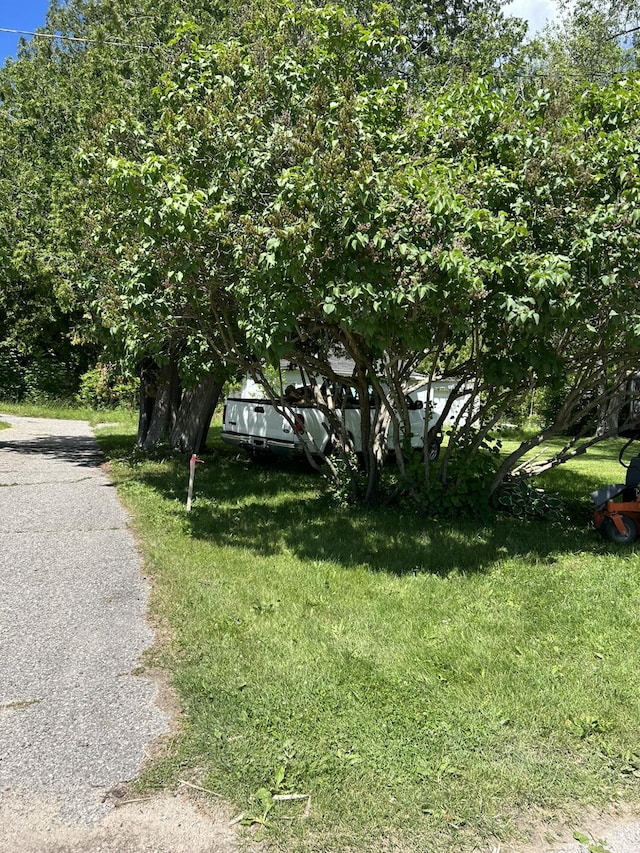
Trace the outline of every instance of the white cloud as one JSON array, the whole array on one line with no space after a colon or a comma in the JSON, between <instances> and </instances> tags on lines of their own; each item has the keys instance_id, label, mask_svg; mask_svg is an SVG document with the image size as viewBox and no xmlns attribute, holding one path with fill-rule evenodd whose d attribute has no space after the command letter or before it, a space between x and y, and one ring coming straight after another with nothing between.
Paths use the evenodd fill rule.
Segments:
<instances>
[{"instance_id":1,"label":"white cloud","mask_svg":"<svg viewBox=\"0 0 640 853\"><path fill-rule=\"evenodd\" d=\"M557 13L557 7L554 0L513 0L504 8L507 12L519 17L526 19L529 23L529 30L528 34L532 35L539 30L549 21L553 20Z\"/></svg>"}]
</instances>

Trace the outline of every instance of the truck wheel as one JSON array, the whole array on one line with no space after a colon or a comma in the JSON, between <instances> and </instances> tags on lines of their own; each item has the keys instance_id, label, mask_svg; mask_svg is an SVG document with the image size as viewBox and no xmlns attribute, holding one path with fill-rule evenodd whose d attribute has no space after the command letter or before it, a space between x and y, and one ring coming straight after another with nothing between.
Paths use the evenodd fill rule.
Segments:
<instances>
[{"instance_id":1,"label":"truck wheel","mask_svg":"<svg viewBox=\"0 0 640 853\"><path fill-rule=\"evenodd\" d=\"M430 462L436 461L440 453L440 449L441 443L439 439L435 438L429 442L429 452L428 454Z\"/></svg>"},{"instance_id":2,"label":"truck wheel","mask_svg":"<svg viewBox=\"0 0 640 853\"><path fill-rule=\"evenodd\" d=\"M622 513L621 517L625 531L623 534L619 532L613 521L610 517L605 518L600 528L602 535L609 541L619 544L629 544L635 541L638 536L638 528L636 522Z\"/></svg>"}]
</instances>

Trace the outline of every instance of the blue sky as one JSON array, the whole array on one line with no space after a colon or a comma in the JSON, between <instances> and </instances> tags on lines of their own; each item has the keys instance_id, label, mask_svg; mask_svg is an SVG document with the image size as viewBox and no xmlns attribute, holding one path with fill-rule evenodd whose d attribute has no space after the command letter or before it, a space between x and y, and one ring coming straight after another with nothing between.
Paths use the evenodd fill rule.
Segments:
<instances>
[{"instance_id":1,"label":"blue sky","mask_svg":"<svg viewBox=\"0 0 640 853\"><path fill-rule=\"evenodd\" d=\"M0 28L32 31L44 25L46 13L49 5L49 0L0 0ZM529 20L530 24L530 32L543 26L548 17L552 16L555 8L554 0L513 0L509 7L514 14ZM19 36L0 32L0 64L3 64L7 57L16 55Z\"/></svg>"},{"instance_id":2,"label":"blue sky","mask_svg":"<svg viewBox=\"0 0 640 853\"><path fill-rule=\"evenodd\" d=\"M0 28L9 29L17 29L31 31L44 26L46 13L49 6L49 0L0 0ZM16 56L19 36L0 32L0 64L3 64L7 56Z\"/></svg>"}]
</instances>

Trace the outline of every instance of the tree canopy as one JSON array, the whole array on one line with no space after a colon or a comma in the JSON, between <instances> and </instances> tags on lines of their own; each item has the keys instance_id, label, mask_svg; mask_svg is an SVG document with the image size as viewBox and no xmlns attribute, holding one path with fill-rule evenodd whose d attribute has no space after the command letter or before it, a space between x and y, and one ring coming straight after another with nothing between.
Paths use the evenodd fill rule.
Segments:
<instances>
[{"instance_id":1,"label":"tree canopy","mask_svg":"<svg viewBox=\"0 0 640 853\"><path fill-rule=\"evenodd\" d=\"M554 421L534 442L565 428L581 415L580 400L607 374L609 394L616 391L637 359L638 303L637 299L638 81L633 74L604 86L592 85L568 102L562 90L508 86L496 75L476 75L423 96L411 85L413 48L391 7L378 7L366 23L330 5L273 8L253 19L245 34L215 45L196 42L159 94L159 121L142 144L134 132L139 157L127 156L132 134L120 128L109 164L111 187L131 204L112 233L122 254L116 286L136 330L161 315L198 332L216 356L247 364L288 355L319 375L327 374L329 350L340 345L356 362L355 384L374 384L383 427L400 413L410 371L425 362L434 376L444 371L475 391L474 416L451 436L447 457L464 459L465 469L510 405L536 383L553 387L573 378ZM377 469L376 427L373 423L369 471ZM453 489L446 455L439 472L442 484ZM494 489L519 458L494 473ZM624 300L624 311L602 295L613 291Z\"/></svg>"},{"instance_id":2,"label":"tree canopy","mask_svg":"<svg viewBox=\"0 0 640 853\"><path fill-rule=\"evenodd\" d=\"M492 4L361 6L282 2L206 15L196 3L182 25L171 2L147 17L141 2L88 6L78 1L54 11L60 30L87 33L100 44L36 52L3 71L12 118L5 123L6 154L23 126L26 134L14 150L32 150L20 173L31 188L44 238L32 236L40 259L51 255L55 305L64 297L102 328L121 355L153 367L156 384L198 387L199 381L292 358L317 377L331 375L329 356L338 348L354 360L353 386L372 401L372 412L362 411L366 500L376 500L388 429L407 433L406 393L412 372L421 367L430 381L448 375L469 402L437 466L427 460L417 468L395 441L402 479L423 505L478 487L485 499L506 479L559 463L595 439L572 439L554 458L522 464L526 451L619 400L638 357L638 227L640 86L632 45L614 39L626 9L597 7L598 23L574 13L565 49L551 33L544 42L519 47L524 28ZM500 464L486 450L496 427L533 388L547 389L557 403L549 423ZM52 83L82 93L84 109L67 119L47 156L45 139L26 140L30 112L39 102L17 94L44 85L50 97ZM602 28L608 73L594 78L575 52L595 24ZM111 62L100 61L109 41L124 37L124 22L140 18L134 37L151 48ZM38 134L54 134L54 115L45 110ZM26 264L40 288L47 266ZM43 84L37 63L58 63ZM332 401L318 392L318 404L332 415ZM173 416L170 402L162 406L165 428ZM64 233L61 250L51 253L52 241ZM98 111L87 106L103 92Z\"/></svg>"}]
</instances>

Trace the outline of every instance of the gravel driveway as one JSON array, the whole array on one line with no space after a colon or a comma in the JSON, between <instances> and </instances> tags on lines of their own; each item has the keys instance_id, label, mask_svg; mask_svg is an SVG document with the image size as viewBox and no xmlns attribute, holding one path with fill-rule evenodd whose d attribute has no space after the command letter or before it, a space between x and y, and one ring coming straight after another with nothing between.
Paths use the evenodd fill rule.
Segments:
<instances>
[{"instance_id":1,"label":"gravel driveway","mask_svg":"<svg viewBox=\"0 0 640 853\"><path fill-rule=\"evenodd\" d=\"M152 741L166 731L170 719L157 705L155 685L136 672L143 652L154 639L145 618L149 592L123 508L119 504L114 489L100 467L102 460L90 427L84 422L22 418L0 415L12 427L0 433L0 853L52 850L172 851L223 850L223 839L212 846L211 826L206 845L167 836L169 824L197 823L198 815L185 816L186 797L170 797L155 820L166 825L157 838L153 828L121 837L125 811L150 814L152 807L118 809L118 823L113 822L114 803L106 794L115 786L138 775ZM179 807L180 819L171 820L171 809Z\"/></svg>"}]
</instances>

